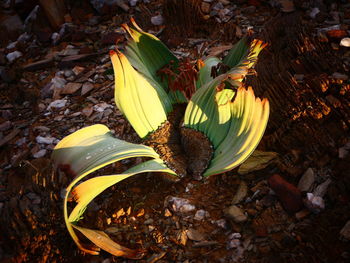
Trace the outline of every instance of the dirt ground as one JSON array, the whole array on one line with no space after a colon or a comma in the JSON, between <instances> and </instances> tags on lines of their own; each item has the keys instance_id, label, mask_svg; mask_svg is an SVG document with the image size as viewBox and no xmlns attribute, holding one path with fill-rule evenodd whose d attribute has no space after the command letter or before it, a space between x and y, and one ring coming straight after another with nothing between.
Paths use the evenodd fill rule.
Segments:
<instances>
[{"instance_id":1,"label":"dirt ground","mask_svg":"<svg viewBox=\"0 0 350 263\"><path fill-rule=\"evenodd\" d=\"M39 38L45 34L34 26L28 39L0 49L1 79L0 90L0 262L179 262L183 263L198 262L350 262L350 203L350 84L349 79L350 49L338 43L349 35L350 17L350 1L294 1L294 7L277 5L272 1L157 1L136 1L136 7L126 1L128 7L96 11L89 5L85 8L70 4L71 20L57 42ZM98 123L106 124L117 137L140 144L140 140L115 105L113 87L114 82L108 52L112 48L123 48L126 37L119 27L133 16L144 29L157 34L177 56L193 59L215 54L221 56L248 31L269 44L259 58L255 74L248 77L247 82L259 97L267 97L271 104L271 116L266 132L258 148L265 156L250 160L251 167L244 167L200 181L185 177L177 182L163 175L143 174L132 177L108 189L95 199L84 214L82 225L105 231L117 242L131 248L143 248L146 252L144 258L136 261L112 256L104 251L99 256L90 256L79 251L67 232L63 218L63 193L72 178L53 171L50 155L57 142L67 135L83 127ZM100 170L98 174L119 173L142 160L136 159L117 163ZM6 55L19 50L23 55L10 63ZM317 204L309 194L319 198ZM164 21L159 22L159 13Z\"/></svg>"}]
</instances>

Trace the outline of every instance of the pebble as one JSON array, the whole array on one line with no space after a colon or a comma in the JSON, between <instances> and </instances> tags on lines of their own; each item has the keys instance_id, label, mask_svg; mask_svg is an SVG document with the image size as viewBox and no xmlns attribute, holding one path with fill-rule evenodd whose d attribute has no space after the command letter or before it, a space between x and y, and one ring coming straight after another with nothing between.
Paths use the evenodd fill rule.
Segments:
<instances>
[{"instance_id":1,"label":"pebble","mask_svg":"<svg viewBox=\"0 0 350 263\"><path fill-rule=\"evenodd\" d=\"M47 150L46 149L42 149L40 150L34 154L33 155L34 158L41 158L45 156L47 152Z\"/></svg>"},{"instance_id":2,"label":"pebble","mask_svg":"<svg viewBox=\"0 0 350 263\"><path fill-rule=\"evenodd\" d=\"M202 233L197 230L190 228L190 230L189 228L187 232L187 236L190 240L197 241L203 241L205 238L203 234L204 233Z\"/></svg>"},{"instance_id":3,"label":"pebble","mask_svg":"<svg viewBox=\"0 0 350 263\"><path fill-rule=\"evenodd\" d=\"M232 219L237 223L245 222L247 219L247 217L240 208L234 205L232 205L226 209L226 214L228 217Z\"/></svg>"},{"instance_id":4,"label":"pebble","mask_svg":"<svg viewBox=\"0 0 350 263\"><path fill-rule=\"evenodd\" d=\"M164 17L163 19L162 15L159 15L151 17L151 23L154 25L159 26L163 24L164 22Z\"/></svg>"},{"instance_id":5,"label":"pebble","mask_svg":"<svg viewBox=\"0 0 350 263\"><path fill-rule=\"evenodd\" d=\"M316 188L313 192L313 195L322 197L326 194L328 187L331 183L332 181L331 179L327 179L327 180L318 186Z\"/></svg>"},{"instance_id":6,"label":"pebble","mask_svg":"<svg viewBox=\"0 0 350 263\"><path fill-rule=\"evenodd\" d=\"M300 180L299 181L298 185L298 189L303 192L307 192L311 190L311 188L315 181L315 174L312 168L308 168L302 176Z\"/></svg>"},{"instance_id":7,"label":"pebble","mask_svg":"<svg viewBox=\"0 0 350 263\"><path fill-rule=\"evenodd\" d=\"M47 137L37 136L36 139L37 143L42 144L52 144L55 140L57 138L51 137Z\"/></svg>"},{"instance_id":8,"label":"pebble","mask_svg":"<svg viewBox=\"0 0 350 263\"><path fill-rule=\"evenodd\" d=\"M17 59L18 58L24 55L19 51L13 51L15 52L8 53L6 56L7 60L11 63Z\"/></svg>"},{"instance_id":9,"label":"pebble","mask_svg":"<svg viewBox=\"0 0 350 263\"><path fill-rule=\"evenodd\" d=\"M350 38L343 38L340 42L340 46L349 47L350 47Z\"/></svg>"},{"instance_id":10,"label":"pebble","mask_svg":"<svg viewBox=\"0 0 350 263\"><path fill-rule=\"evenodd\" d=\"M77 83L71 82L66 84L61 92L61 94L65 94L69 95L74 93L80 89L82 85L81 83Z\"/></svg>"},{"instance_id":11,"label":"pebble","mask_svg":"<svg viewBox=\"0 0 350 263\"><path fill-rule=\"evenodd\" d=\"M209 213L206 211L202 209L198 210L197 211L195 214L194 219L198 221L202 221L204 218L209 217Z\"/></svg>"},{"instance_id":12,"label":"pebble","mask_svg":"<svg viewBox=\"0 0 350 263\"><path fill-rule=\"evenodd\" d=\"M190 204L190 201L186 199L177 197L169 196L165 199L165 206L169 206L174 212L186 213L195 210L196 207L194 205Z\"/></svg>"},{"instance_id":13,"label":"pebble","mask_svg":"<svg viewBox=\"0 0 350 263\"><path fill-rule=\"evenodd\" d=\"M319 196L316 196L312 193L307 193L306 199L304 201L305 206L312 212L316 214L320 212L325 209L325 204L323 198Z\"/></svg>"},{"instance_id":14,"label":"pebble","mask_svg":"<svg viewBox=\"0 0 350 263\"><path fill-rule=\"evenodd\" d=\"M350 219L341 230L340 232L340 236L345 239L350 240Z\"/></svg>"},{"instance_id":15,"label":"pebble","mask_svg":"<svg viewBox=\"0 0 350 263\"><path fill-rule=\"evenodd\" d=\"M47 109L48 110L50 110L52 108L62 108L66 106L67 102L67 100L63 99L58 99L60 100L56 100L50 103Z\"/></svg>"}]
</instances>

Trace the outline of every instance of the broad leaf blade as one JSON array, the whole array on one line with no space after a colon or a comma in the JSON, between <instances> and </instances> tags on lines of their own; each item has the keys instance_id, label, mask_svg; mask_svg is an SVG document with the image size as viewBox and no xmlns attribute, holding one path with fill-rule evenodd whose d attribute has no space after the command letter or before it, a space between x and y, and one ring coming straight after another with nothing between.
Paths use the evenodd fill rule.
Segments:
<instances>
[{"instance_id":1,"label":"broad leaf blade","mask_svg":"<svg viewBox=\"0 0 350 263\"><path fill-rule=\"evenodd\" d=\"M84 251L91 254L98 254L98 247L116 256L122 256L133 259L139 258L143 256L140 250L132 250L121 246L112 240L103 232L79 227L76 225L89 203L99 194L109 187L127 178L136 174L150 172L163 172L175 175L175 173L165 166L162 160L158 159L154 159L133 167L121 174L117 175L100 176L92 178L80 184L73 189L73 198L76 200L77 204L68 217L67 203L70 189L72 189L77 182L71 183L68 187L64 202L65 222L68 230L78 247ZM73 227L77 229L93 242L96 247L90 246L89 248L79 240L73 229ZM94 247L93 251L90 247Z\"/></svg>"},{"instance_id":2,"label":"broad leaf blade","mask_svg":"<svg viewBox=\"0 0 350 263\"><path fill-rule=\"evenodd\" d=\"M73 194L73 198L76 200L77 204L71 213L69 217L69 221L72 222L78 221L89 203L98 195L111 186L129 177L139 173L154 172L162 172L171 174L176 175L173 171L166 167L163 162L159 159L154 159L133 167L121 174L115 175L98 176L85 181L74 188L72 192Z\"/></svg>"},{"instance_id":3,"label":"broad leaf blade","mask_svg":"<svg viewBox=\"0 0 350 263\"><path fill-rule=\"evenodd\" d=\"M97 125L86 127L77 131L61 140L56 146L52 154L52 158L56 167L65 169L75 176L79 177L83 174L87 175L92 172L107 165L120 160L128 158L141 157L147 157L158 158L158 154L151 148L146 146L129 143L115 138L107 127L98 123Z\"/></svg>"},{"instance_id":4,"label":"broad leaf blade","mask_svg":"<svg viewBox=\"0 0 350 263\"><path fill-rule=\"evenodd\" d=\"M175 56L158 38L153 35L143 31L138 27L134 20L131 20L133 24L136 29L131 28L126 25L122 25L128 32L132 38L128 41L126 49L126 55L130 61L133 67L135 67L137 70L148 78L152 79L160 84L167 92L168 90L166 83L161 81L160 77L157 75L157 71L169 63L173 63L177 64L178 60Z\"/></svg>"},{"instance_id":5,"label":"broad leaf blade","mask_svg":"<svg viewBox=\"0 0 350 263\"><path fill-rule=\"evenodd\" d=\"M146 78L152 86L158 89L161 88L168 94L168 100L170 100L172 104L179 103L186 103L187 101L186 97L179 91L173 91L169 89L167 79L163 79L158 75L158 71L165 66L172 64L176 69L179 62L175 55L155 36L143 31L132 18L131 21L135 29L124 24L123 27L128 32L131 37L127 43L125 54L129 60L132 66ZM166 106L166 112L168 113L172 110L171 106ZM162 98L166 99L163 95Z\"/></svg>"},{"instance_id":6,"label":"broad leaf blade","mask_svg":"<svg viewBox=\"0 0 350 263\"><path fill-rule=\"evenodd\" d=\"M191 99L186 109L184 120L184 126L203 132L209 138L214 148L214 156L207 170L205 171L204 176L207 176L224 172L232 169L242 163L254 150L258 144L264 132L267 123L269 110L269 105L267 100L260 101L260 99L256 99L251 88L247 90L240 88L236 91L232 88L224 88L231 79L240 80L246 72L244 68L236 68L216 78L198 90Z\"/></svg>"},{"instance_id":7,"label":"broad leaf blade","mask_svg":"<svg viewBox=\"0 0 350 263\"><path fill-rule=\"evenodd\" d=\"M267 99L261 100L255 98L254 94L251 88L247 90L239 87L235 101L231 105L231 118L230 127L225 138L215 149L214 156L207 171L203 174L206 176L217 174L228 171L236 167L246 160L254 151L261 139L267 124L269 113L269 104Z\"/></svg>"},{"instance_id":8,"label":"broad leaf blade","mask_svg":"<svg viewBox=\"0 0 350 263\"><path fill-rule=\"evenodd\" d=\"M102 231L89 229L77 226L73 224L72 226L80 232L92 242L97 246L115 256L125 257L131 259L141 259L144 255L145 251L141 249L130 249L122 246L112 240L106 233Z\"/></svg>"},{"instance_id":9,"label":"broad leaf blade","mask_svg":"<svg viewBox=\"0 0 350 263\"><path fill-rule=\"evenodd\" d=\"M230 67L231 68L237 67L241 67L243 66L248 68L248 69L252 68L255 64L257 60L257 58L260 52L266 45L262 41L255 39L250 43L249 44L246 38L242 38L240 41L235 44L229 52L227 56L223 59L223 63Z\"/></svg>"},{"instance_id":10,"label":"broad leaf blade","mask_svg":"<svg viewBox=\"0 0 350 263\"><path fill-rule=\"evenodd\" d=\"M163 89L156 86L154 87L140 74L133 68L126 57L121 52L111 52L111 58L115 75L115 101L118 107L123 113L140 137L142 138L146 137L149 133L154 132L162 123L166 121L166 114L172 110L171 103L166 93Z\"/></svg>"},{"instance_id":11,"label":"broad leaf blade","mask_svg":"<svg viewBox=\"0 0 350 263\"><path fill-rule=\"evenodd\" d=\"M197 89L198 89L211 81L213 78L211 75L212 72L212 68L217 66L221 61L219 58L215 57L208 57L204 62L204 66L199 70L198 77L196 84Z\"/></svg>"}]
</instances>

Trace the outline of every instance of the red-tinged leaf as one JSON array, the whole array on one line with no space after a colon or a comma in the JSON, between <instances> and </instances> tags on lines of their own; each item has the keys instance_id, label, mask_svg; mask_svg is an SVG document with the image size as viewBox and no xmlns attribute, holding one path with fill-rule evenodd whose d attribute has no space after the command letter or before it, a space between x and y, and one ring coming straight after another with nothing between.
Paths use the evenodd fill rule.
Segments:
<instances>
[{"instance_id":1,"label":"red-tinged leaf","mask_svg":"<svg viewBox=\"0 0 350 263\"><path fill-rule=\"evenodd\" d=\"M75 225L71 225L79 231L97 246L113 255L127 258L132 259L140 259L144 256L145 252L145 250L141 249L130 249L122 246L112 240L106 233L102 231L89 229L81 227Z\"/></svg>"}]
</instances>

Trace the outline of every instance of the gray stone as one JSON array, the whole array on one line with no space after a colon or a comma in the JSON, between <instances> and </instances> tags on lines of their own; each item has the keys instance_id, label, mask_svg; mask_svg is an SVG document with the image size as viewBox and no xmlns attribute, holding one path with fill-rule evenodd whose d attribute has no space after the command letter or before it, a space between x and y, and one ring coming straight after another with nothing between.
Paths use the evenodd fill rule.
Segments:
<instances>
[{"instance_id":1,"label":"gray stone","mask_svg":"<svg viewBox=\"0 0 350 263\"><path fill-rule=\"evenodd\" d=\"M232 219L237 223L245 222L247 219L247 217L240 208L234 205L232 205L226 209L226 214L228 217Z\"/></svg>"},{"instance_id":2,"label":"gray stone","mask_svg":"<svg viewBox=\"0 0 350 263\"><path fill-rule=\"evenodd\" d=\"M307 192L311 190L311 188L315 181L315 176L314 172L312 168L308 168L302 176L300 180L299 181L298 185L298 189L303 192Z\"/></svg>"}]
</instances>

